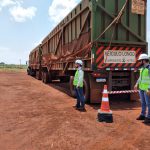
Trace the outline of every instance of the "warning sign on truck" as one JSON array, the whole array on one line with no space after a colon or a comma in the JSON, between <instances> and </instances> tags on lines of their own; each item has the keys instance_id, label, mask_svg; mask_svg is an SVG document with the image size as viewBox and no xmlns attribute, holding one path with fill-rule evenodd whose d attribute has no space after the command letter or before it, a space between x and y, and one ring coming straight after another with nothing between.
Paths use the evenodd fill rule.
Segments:
<instances>
[{"instance_id":1,"label":"warning sign on truck","mask_svg":"<svg viewBox=\"0 0 150 150\"><path fill-rule=\"evenodd\" d=\"M116 50L118 51L114 50L105 50L104 53L104 63L136 63L136 52L134 51L126 51L120 50L122 51Z\"/></svg>"},{"instance_id":2,"label":"warning sign on truck","mask_svg":"<svg viewBox=\"0 0 150 150\"><path fill-rule=\"evenodd\" d=\"M134 13L144 15L145 11L145 1L141 0L132 0L132 13Z\"/></svg>"}]
</instances>

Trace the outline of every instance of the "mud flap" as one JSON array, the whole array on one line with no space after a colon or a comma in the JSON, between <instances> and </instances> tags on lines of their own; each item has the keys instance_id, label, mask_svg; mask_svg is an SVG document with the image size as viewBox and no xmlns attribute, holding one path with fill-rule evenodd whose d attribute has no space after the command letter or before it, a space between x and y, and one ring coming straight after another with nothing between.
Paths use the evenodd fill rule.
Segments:
<instances>
[{"instance_id":1,"label":"mud flap","mask_svg":"<svg viewBox=\"0 0 150 150\"><path fill-rule=\"evenodd\" d=\"M102 99L102 94L103 88L105 83L103 82L100 83L96 82L96 78L92 77L92 75L89 76L90 86L90 102L93 103L100 103Z\"/></svg>"}]
</instances>

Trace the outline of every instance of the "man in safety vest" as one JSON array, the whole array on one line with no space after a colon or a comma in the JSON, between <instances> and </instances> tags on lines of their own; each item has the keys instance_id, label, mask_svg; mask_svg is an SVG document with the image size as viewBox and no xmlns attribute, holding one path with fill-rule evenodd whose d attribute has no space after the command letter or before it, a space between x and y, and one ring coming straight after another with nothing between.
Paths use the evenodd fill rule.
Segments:
<instances>
[{"instance_id":1,"label":"man in safety vest","mask_svg":"<svg viewBox=\"0 0 150 150\"><path fill-rule=\"evenodd\" d=\"M77 68L74 78L73 85L75 86L75 90L77 99L76 107L78 110L82 110L85 111L85 101L83 93L83 85L84 73L82 69L83 62L81 61L83 60L76 60L75 63L75 67Z\"/></svg>"},{"instance_id":2,"label":"man in safety vest","mask_svg":"<svg viewBox=\"0 0 150 150\"><path fill-rule=\"evenodd\" d=\"M141 101L142 110L140 116L136 119L139 120L144 120L143 124L144 123L150 123L150 69L149 58L147 54L141 54L139 57L138 61L140 61L142 66L142 68L140 70L140 76L134 88L135 90L139 89L139 93ZM146 116L146 113L146 108L148 108L148 112Z\"/></svg>"}]
</instances>

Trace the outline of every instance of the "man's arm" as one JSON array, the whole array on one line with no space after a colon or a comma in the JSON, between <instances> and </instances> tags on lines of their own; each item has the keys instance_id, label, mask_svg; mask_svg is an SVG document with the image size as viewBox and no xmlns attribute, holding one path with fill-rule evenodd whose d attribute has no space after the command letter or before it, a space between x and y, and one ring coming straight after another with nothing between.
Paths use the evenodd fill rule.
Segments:
<instances>
[{"instance_id":1,"label":"man's arm","mask_svg":"<svg viewBox=\"0 0 150 150\"><path fill-rule=\"evenodd\" d=\"M134 90L137 90L138 88L140 77L139 77L134 87Z\"/></svg>"},{"instance_id":2,"label":"man's arm","mask_svg":"<svg viewBox=\"0 0 150 150\"><path fill-rule=\"evenodd\" d=\"M83 78L84 74L82 70L79 70L79 79L77 85L78 88L79 86L83 81Z\"/></svg>"}]
</instances>

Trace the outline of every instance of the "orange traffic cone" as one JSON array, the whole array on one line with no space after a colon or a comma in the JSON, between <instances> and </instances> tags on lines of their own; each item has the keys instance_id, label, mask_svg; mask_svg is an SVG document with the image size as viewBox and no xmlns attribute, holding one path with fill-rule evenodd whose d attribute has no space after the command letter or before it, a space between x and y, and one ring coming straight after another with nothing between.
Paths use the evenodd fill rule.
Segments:
<instances>
[{"instance_id":1,"label":"orange traffic cone","mask_svg":"<svg viewBox=\"0 0 150 150\"><path fill-rule=\"evenodd\" d=\"M98 111L98 120L101 122L105 121L105 122L109 123L113 122L112 111L110 110L109 101L108 93L107 89L107 85L104 85L104 88L102 97L101 106L99 110Z\"/></svg>"},{"instance_id":2,"label":"orange traffic cone","mask_svg":"<svg viewBox=\"0 0 150 150\"><path fill-rule=\"evenodd\" d=\"M104 87L102 99L101 106L100 110L104 112L110 112L109 100L108 96L107 85L104 85Z\"/></svg>"}]
</instances>

